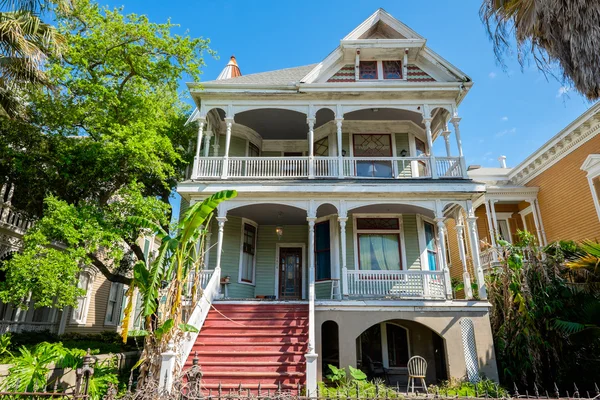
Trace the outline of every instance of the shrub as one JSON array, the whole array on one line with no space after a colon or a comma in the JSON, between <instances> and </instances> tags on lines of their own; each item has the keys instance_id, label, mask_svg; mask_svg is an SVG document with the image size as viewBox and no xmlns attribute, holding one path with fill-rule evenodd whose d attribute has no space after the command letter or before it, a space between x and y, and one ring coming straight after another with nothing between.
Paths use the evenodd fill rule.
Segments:
<instances>
[{"instance_id":1,"label":"shrub","mask_svg":"<svg viewBox=\"0 0 600 400\"><path fill-rule=\"evenodd\" d=\"M428 392L432 394L439 394L445 397L480 397L505 398L509 396L508 391L493 381L486 378L481 378L478 382L472 383L468 381L452 379L444 382L439 385L429 385Z\"/></svg>"}]
</instances>

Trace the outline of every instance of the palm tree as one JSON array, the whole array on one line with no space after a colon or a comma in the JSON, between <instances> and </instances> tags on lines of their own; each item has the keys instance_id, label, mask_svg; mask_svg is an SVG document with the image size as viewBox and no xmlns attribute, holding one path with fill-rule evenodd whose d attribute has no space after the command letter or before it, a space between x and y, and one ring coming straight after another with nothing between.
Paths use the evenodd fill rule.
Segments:
<instances>
[{"instance_id":1,"label":"palm tree","mask_svg":"<svg viewBox=\"0 0 600 400\"><path fill-rule=\"evenodd\" d=\"M46 76L42 69L44 59L49 56L60 56L61 50L64 45L64 39L52 26L43 22L39 16L43 11L55 6L62 11L68 10L71 4L65 0L52 1L48 0L6 0L0 2L0 6L6 7L9 11L0 11L0 114L10 117L21 117L25 115L24 109L25 97L27 90L35 86L50 86Z\"/></svg>"},{"instance_id":2,"label":"palm tree","mask_svg":"<svg viewBox=\"0 0 600 400\"><path fill-rule=\"evenodd\" d=\"M597 44L600 40L600 3L593 1L567 0L556 1L542 0L483 0L480 12L480 17L486 26L497 57L501 63L504 54L509 49L514 36L517 42L518 58L522 66L528 59L528 55L532 56L539 69L554 76L554 66L558 65L562 71L561 81L574 86L576 90L591 100L600 99L600 71L597 67L597 62L600 57L600 49Z\"/></svg>"}]
</instances>

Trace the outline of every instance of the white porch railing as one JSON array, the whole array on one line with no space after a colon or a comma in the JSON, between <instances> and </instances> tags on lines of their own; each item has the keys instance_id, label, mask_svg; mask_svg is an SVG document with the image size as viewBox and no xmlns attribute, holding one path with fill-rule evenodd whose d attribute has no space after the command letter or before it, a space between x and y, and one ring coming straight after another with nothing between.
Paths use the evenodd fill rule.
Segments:
<instances>
[{"instance_id":1,"label":"white porch railing","mask_svg":"<svg viewBox=\"0 0 600 400\"><path fill-rule=\"evenodd\" d=\"M4 203L0 203L0 224L5 224L17 229L24 231L28 229L34 222L28 219L20 212L14 209L14 207L8 204Z\"/></svg>"},{"instance_id":2,"label":"white porch railing","mask_svg":"<svg viewBox=\"0 0 600 400\"><path fill-rule=\"evenodd\" d=\"M438 177L443 178L463 178L463 174L459 157L435 157L436 164L436 169Z\"/></svg>"},{"instance_id":3,"label":"white porch railing","mask_svg":"<svg viewBox=\"0 0 600 400\"><path fill-rule=\"evenodd\" d=\"M309 168L308 167L308 157L229 157L228 176L236 178L260 178L264 179L281 178L304 178L308 177Z\"/></svg>"},{"instance_id":4,"label":"white porch railing","mask_svg":"<svg viewBox=\"0 0 600 400\"><path fill-rule=\"evenodd\" d=\"M402 298L413 299L413 298L432 299L446 299L446 285L443 271L378 271L356 270L348 270L344 279L347 289L348 297Z\"/></svg>"},{"instance_id":5,"label":"white porch railing","mask_svg":"<svg viewBox=\"0 0 600 400\"><path fill-rule=\"evenodd\" d=\"M22 322L4 321L0 321L0 335L9 332L15 333L24 332L40 332L49 331L52 333L56 333L58 329L58 324L54 322Z\"/></svg>"},{"instance_id":6,"label":"white porch railing","mask_svg":"<svg viewBox=\"0 0 600 400\"><path fill-rule=\"evenodd\" d=\"M198 159L196 172L193 178L252 178L265 179L326 178L399 179L432 178L432 172L436 172L438 178L465 178L460 157L436 157L433 171L430 157L377 157L373 158L357 157L345 157L341 158L342 170L340 175L340 157L318 157L311 159L307 157L229 157L225 175L223 165L225 159L221 157L202 157Z\"/></svg>"}]
</instances>

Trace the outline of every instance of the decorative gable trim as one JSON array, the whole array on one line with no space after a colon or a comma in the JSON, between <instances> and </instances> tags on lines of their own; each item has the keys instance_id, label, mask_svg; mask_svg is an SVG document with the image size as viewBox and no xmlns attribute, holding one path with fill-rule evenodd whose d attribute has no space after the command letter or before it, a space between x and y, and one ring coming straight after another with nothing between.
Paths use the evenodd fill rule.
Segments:
<instances>
[{"instance_id":1,"label":"decorative gable trim","mask_svg":"<svg viewBox=\"0 0 600 400\"><path fill-rule=\"evenodd\" d=\"M412 82L435 82L436 80L427 73L417 66L409 64L407 67L407 81Z\"/></svg>"},{"instance_id":2,"label":"decorative gable trim","mask_svg":"<svg viewBox=\"0 0 600 400\"><path fill-rule=\"evenodd\" d=\"M344 66L330 78L329 78L327 82L355 82L355 66L352 64L347 64Z\"/></svg>"},{"instance_id":3,"label":"decorative gable trim","mask_svg":"<svg viewBox=\"0 0 600 400\"><path fill-rule=\"evenodd\" d=\"M509 177L512 183L519 185L523 185L536 177L588 141L597 135L600 131L600 102L589 109L578 118L551 139L544 145L511 171Z\"/></svg>"},{"instance_id":4,"label":"decorative gable trim","mask_svg":"<svg viewBox=\"0 0 600 400\"><path fill-rule=\"evenodd\" d=\"M354 40L358 39L372 27L380 21L384 23L407 39L423 39L423 37L418 34L408 26L399 21L384 10L380 8L345 37L343 40Z\"/></svg>"}]
</instances>

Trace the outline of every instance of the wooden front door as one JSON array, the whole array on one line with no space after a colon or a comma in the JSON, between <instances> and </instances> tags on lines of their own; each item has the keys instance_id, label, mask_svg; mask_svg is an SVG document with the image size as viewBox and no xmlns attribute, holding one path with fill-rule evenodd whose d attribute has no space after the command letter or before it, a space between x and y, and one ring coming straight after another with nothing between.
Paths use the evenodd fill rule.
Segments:
<instances>
[{"instance_id":1,"label":"wooden front door","mask_svg":"<svg viewBox=\"0 0 600 400\"><path fill-rule=\"evenodd\" d=\"M280 248L279 253L279 299L301 299L302 275L302 248Z\"/></svg>"}]
</instances>

